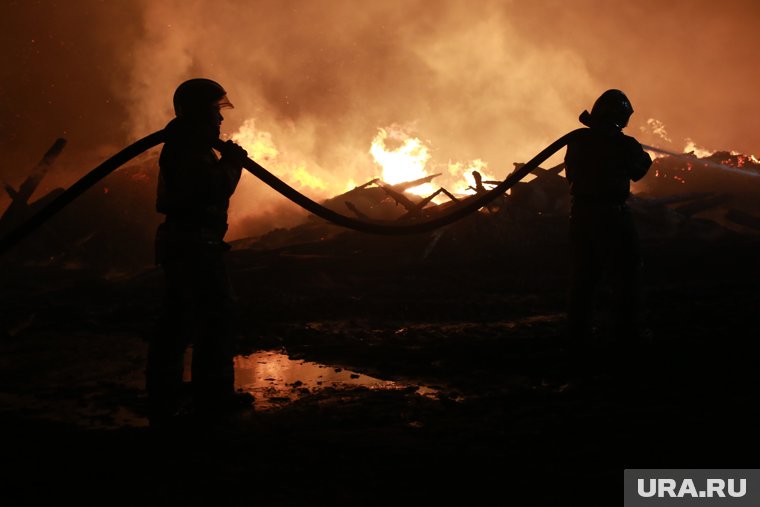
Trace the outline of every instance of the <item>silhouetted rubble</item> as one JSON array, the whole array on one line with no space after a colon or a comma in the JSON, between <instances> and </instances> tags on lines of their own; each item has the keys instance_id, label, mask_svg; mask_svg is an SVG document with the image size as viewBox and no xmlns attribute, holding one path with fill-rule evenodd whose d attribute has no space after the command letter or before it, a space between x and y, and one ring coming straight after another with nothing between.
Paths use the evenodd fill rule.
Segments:
<instances>
[{"instance_id":1,"label":"silhouetted rubble","mask_svg":"<svg viewBox=\"0 0 760 507\"><path fill-rule=\"evenodd\" d=\"M136 272L153 264L153 233L161 218L154 210L154 190L156 182L156 155L116 172L81 197L13 251L10 257L15 263L94 269L105 273ZM760 205L755 197L760 190L760 179L717 170L705 163L718 163L760 175L760 164L752 157L718 151L709 157L688 159L672 157L657 158L648 175L629 201L644 240L691 236L716 240L736 234L757 234L760 219ZM468 254L472 252L495 248L502 252L564 242L570 199L562 163L549 169L537 168L531 180L518 183L505 195L496 199L470 218L426 235L428 239L417 256ZM445 213L468 199L469 195L455 195L443 187L426 196L411 194L408 189L435 181L436 173L413 181L390 185L377 178L324 202L326 207L367 220L424 220ZM17 191L6 183L6 190L13 199L0 220L0 230L6 232L46 204L63 190L56 189L30 204L29 199L64 147L66 141L58 140ZM259 237L234 241L235 248L273 249L324 240L340 234L355 234L310 216L300 225L287 229L275 229ZM474 170L475 186L470 187L471 195L482 194L500 182L485 180Z\"/></svg>"},{"instance_id":2,"label":"silhouetted rubble","mask_svg":"<svg viewBox=\"0 0 760 507\"><path fill-rule=\"evenodd\" d=\"M229 495L229 505L257 501L306 504L317 498L338 503L374 503L377 491L389 491L385 504L403 498L445 505L455 483L468 502L479 493L488 501L504 493L504 473L531 491L545 491L546 504L561 504L574 484L618 484L619 470L654 457L667 461L725 457L725 441L713 439L695 448L693 444L712 432L740 435L743 450L756 448L755 373L758 319L756 207L743 199L743 188L691 189L688 180L672 192L660 191L657 176L648 177L648 190L629 199L642 233L650 324L655 332L655 344L617 349L606 343L584 357L569 355L563 346L566 281L567 189L559 171L550 169L478 213L431 233L400 237L383 237L351 232L311 217L299 226L236 242L228 260L240 307L236 351L242 356L268 349L295 362L312 361L352 379L360 373L383 381L379 385L336 387L320 378L313 387L302 377L257 394L255 413L211 426L190 419L170 434L157 435L146 429L144 383L146 342L158 316L163 284L159 270L149 269L132 276L103 277L103 272L138 251L151 252L155 159L113 174L56 219L62 236L80 243L52 242L56 230L43 230L26 239L29 258L16 257L14 269L1 269L0 338L3 451L11 466L6 495L18 504L45 504L60 500L131 505L174 503L217 505L220 494ZM374 182L350 194L357 211L374 218L379 202L394 219L410 212ZM292 370L260 358L249 365L273 382ZM732 231L707 216L724 212L743 228ZM450 200L423 205L428 217L458 204ZM60 257L42 263L55 245ZM418 207L425 197L406 195ZM80 269L62 269L80 258ZM546 476L558 487L546 489Z\"/></svg>"},{"instance_id":3,"label":"silhouetted rubble","mask_svg":"<svg viewBox=\"0 0 760 507\"><path fill-rule=\"evenodd\" d=\"M0 217L0 235L5 234L42 208L60 193L63 189L55 189L41 198L31 202L29 202L40 183L62 151L66 144L65 139L59 137L44 155L40 161L32 170L29 175L16 191L8 182L4 183L4 189L11 199L11 202Z\"/></svg>"}]
</instances>

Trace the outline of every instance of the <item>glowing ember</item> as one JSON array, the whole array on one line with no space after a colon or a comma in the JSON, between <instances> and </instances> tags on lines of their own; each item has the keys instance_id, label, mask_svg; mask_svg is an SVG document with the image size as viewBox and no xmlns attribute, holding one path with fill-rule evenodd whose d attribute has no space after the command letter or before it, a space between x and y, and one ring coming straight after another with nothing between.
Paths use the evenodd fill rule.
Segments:
<instances>
[{"instance_id":1,"label":"glowing ember","mask_svg":"<svg viewBox=\"0 0 760 507\"><path fill-rule=\"evenodd\" d=\"M721 163L733 165L740 168L747 166L755 166L760 165L760 160L753 155L746 155L739 153L735 151L730 152L731 157L727 160L721 161Z\"/></svg>"},{"instance_id":2,"label":"glowing ember","mask_svg":"<svg viewBox=\"0 0 760 507\"><path fill-rule=\"evenodd\" d=\"M715 152L706 157L698 157L692 152L685 154L674 153L658 148L646 147L667 155L667 158L659 158L654 162L655 172L655 177L659 178L672 179L682 184L687 182L686 178L688 174L691 182L692 175L698 179L702 178L704 170L717 170L749 177L760 177L760 165L754 155L745 155L735 152L721 151ZM693 148L694 144L690 141L691 145L687 145L686 149ZM697 148L696 151L703 153L708 151Z\"/></svg>"},{"instance_id":3,"label":"glowing ember","mask_svg":"<svg viewBox=\"0 0 760 507\"><path fill-rule=\"evenodd\" d=\"M431 157L427 146L418 138L410 136L396 126L380 129L371 144L370 153L378 165L382 167L382 180L387 183L394 184L410 181L428 176L425 166ZM407 190L408 192L420 195L427 195L433 192L434 188L430 182Z\"/></svg>"}]
</instances>

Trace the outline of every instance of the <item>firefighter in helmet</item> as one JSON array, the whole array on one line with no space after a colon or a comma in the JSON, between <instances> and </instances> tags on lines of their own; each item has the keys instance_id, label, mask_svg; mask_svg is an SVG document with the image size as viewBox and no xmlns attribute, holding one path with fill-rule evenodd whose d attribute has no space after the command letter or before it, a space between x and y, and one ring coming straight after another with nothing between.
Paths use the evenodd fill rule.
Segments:
<instances>
[{"instance_id":1,"label":"firefighter in helmet","mask_svg":"<svg viewBox=\"0 0 760 507\"><path fill-rule=\"evenodd\" d=\"M578 346L587 345L591 335L595 293L604 274L609 273L615 294L613 310L616 335L620 341L641 335L641 260L637 231L626 201L630 193L630 181L637 181L645 176L653 161L635 138L622 134L634 109L623 91L612 89L603 93L594 103L591 113L584 111L578 119L588 128L582 130L568 143L565 160L572 201L570 225L571 255L571 276L568 313L571 344Z\"/></svg>"},{"instance_id":2,"label":"firefighter in helmet","mask_svg":"<svg viewBox=\"0 0 760 507\"><path fill-rule=\"evenodd\" d=\"M155 333L150 342L146 377L151 423L157 425L170 419L181 410L187 397L183 394L183 361L185 349L192 342L192 403L197 411L216 413L251 401L235 394L232 347L232 292L227 274L225 254L230 248L224 241L229 201L240 179L242 165L247 156L246 151L231 141L219 145L220 126L223 120L221 110L232 107L222 86L210 79L191 79L177 87L173 100L176 117L165 127L166 139L158 161L160 167L157 194L157 211L165 216L165 221L159 226L156 237L156 262L163 268L166 284L165 304ZM211 146L216 146L221 154L220 158Z\"/></svg>"}]
</instances>

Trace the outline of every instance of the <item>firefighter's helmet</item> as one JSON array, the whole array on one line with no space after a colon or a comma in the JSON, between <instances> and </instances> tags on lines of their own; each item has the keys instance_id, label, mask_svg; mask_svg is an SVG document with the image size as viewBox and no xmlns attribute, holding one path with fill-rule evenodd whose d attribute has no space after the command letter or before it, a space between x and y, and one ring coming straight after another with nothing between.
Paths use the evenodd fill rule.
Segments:
<instances>
[{"instance_id":1,"label":"firefighter's helmet","mask_svg":"<svg viewBox=\"0 0 760 507\"><path fill-rule=\"evenodd\" d=\"M593 124L602 127L615 127L621 129L627 126L630 117L634 111L628 98L623 92L617 89L611 89L604 92L595 102L590 114Z\"/></svg>"},{"instance_id":2,"label":"firefighter's helmet","mask_svg":"<svg viewBox=\"0 0 760 507\"><path fill-rule=\"evenodd\" d=\"M212 80L203 78L197 78L185 81L176 89L173 99L175 114L178 118L192 118L201 116L205 116L209 112L217 109L230 108L234 107L227 97L225 89L218 83Z\"/></svg>"}]
</instances>

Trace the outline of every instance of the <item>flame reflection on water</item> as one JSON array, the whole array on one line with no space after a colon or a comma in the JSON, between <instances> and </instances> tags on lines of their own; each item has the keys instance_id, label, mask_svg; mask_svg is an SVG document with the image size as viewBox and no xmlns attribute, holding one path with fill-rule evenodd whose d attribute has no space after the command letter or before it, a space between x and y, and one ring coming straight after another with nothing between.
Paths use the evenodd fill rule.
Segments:
<instances>
[{"instance_id":1,"label":"flame reflection on water","mask_svg":"<svg viewBox=\"0 0 760 507\"><path fill-rule=\"evenodd\" d=\"M234 360L235 374L235 386L237 390L251 393L256 399L256 409L264 409L273 408L326 388L339 388L353 386L361 386L373 389L406 389L410 385L398 382L380 379L341 368L300 360L291 359L288 355L274 351L262 351L244 356L236 356ZM437 391L431 387L418 386L417 393L424 396L433 396Z\"/></svg>"}]
</instances>

